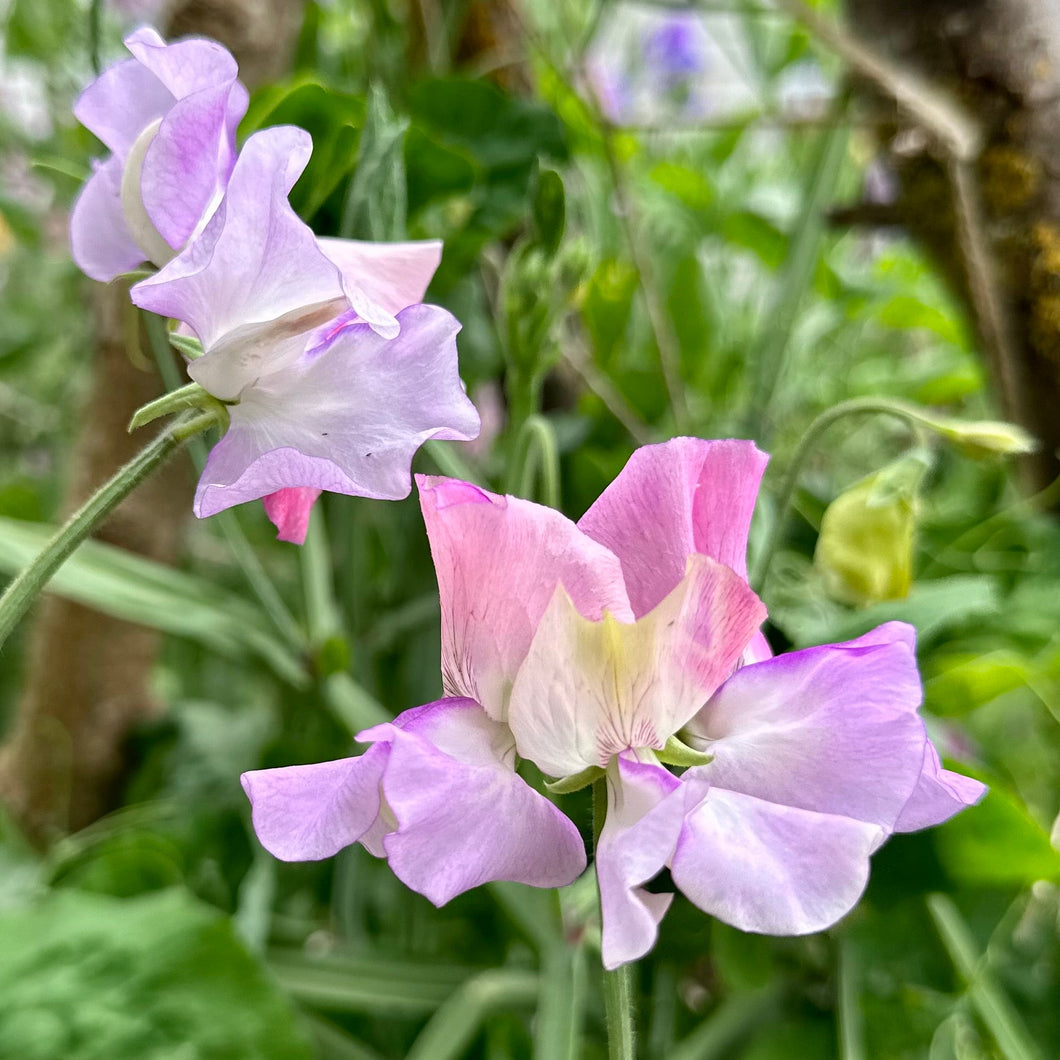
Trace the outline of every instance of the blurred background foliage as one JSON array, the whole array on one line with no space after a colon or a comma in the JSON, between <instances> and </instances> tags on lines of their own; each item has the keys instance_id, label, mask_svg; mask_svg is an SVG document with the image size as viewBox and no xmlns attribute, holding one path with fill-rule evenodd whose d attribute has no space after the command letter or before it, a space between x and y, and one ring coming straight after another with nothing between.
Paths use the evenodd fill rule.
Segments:
<instances>
[{"instance_id":1,"label":"blurred background foliage","mask_svg":"<svg viewBox=\"0 0 1060 1060\"><path fill-rule=\"evenodd\" d=\"M837 207L888 197L888 180L836 59L787 16L750 2L708 3L695 15L662 4L537 0L508 4L321 0L307 5L291 75L256 90L240 134L287 121L309 129L316 151L292 201L317 232L373 239L442 237L446 255L428 296L459 316L462 374L484 417L479 443L428 445L415 465L559 503L577 518L619 470L636 445L681 434L752 437L773 456L752 534L752 571L774 529L780 481L813 418L844 399L884 395L975 420L998 416L971 329L938 274L900 230L855 229L836 221ZM280 865L256 845L238 778L241 770L346 756L359 728L439 695L439 604L418 506L327 495L303 550L276 542L259 505L237 511L238 526L283 605L264 610L226 534L189 518L180 567L167 568L99 543L84 548L53 583L56 593L168 633L153 682L165 711L135 734L121 807L93 825L37 850L8 821L0 846L0 1055L25 1058L154 1057L604 1057L593 884L583 880L558 897L509 884L482 888L437 911L357 846L322 864ZM867 898L833 931L800 940L751 937L709 920L678 895L655 950L637 969L644 1057L1018 1059L1060 1051L1060 855L1049 837L1060 806L1060 542L1055 489L1028 496L1009 462L972 458L945 439L883 415L842 418L808 454L764 592L774 650L840 640L894 617L917 624L929 727L947 758L991 784L984 803L930 833L895 837L876 855ZM7 0L0 82L0 569L9 574L30 558L57 516L73 431L91 374L90 286L68 260L65 215L98 147L69 112L97 51L105 64L122 56L121 32L154 15L148 4ZM4 652L0 689L9 721L21 682L20 638ZM829 506L851 486L830 530L856 559L845 567L819 534ZM912 458L918 473L880 491L865 477ZM557 443L560 477L549 476L541 438ZM883 575L849 582L859 553Z\"/></svg>"}]
</instances>

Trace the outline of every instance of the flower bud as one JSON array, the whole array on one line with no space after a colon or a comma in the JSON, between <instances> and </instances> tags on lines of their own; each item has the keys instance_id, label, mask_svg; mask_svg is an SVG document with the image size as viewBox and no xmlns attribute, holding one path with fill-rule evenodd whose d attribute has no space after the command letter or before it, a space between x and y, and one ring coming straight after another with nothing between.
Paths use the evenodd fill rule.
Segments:
<instances>
[{"instance_id":1,"label":"flower bud","mask_svg":"<svg viewBox=\"0 0 1060 1060\"><path fill-rule=\"evenodd\" d=\"M856 483L833 501L822 519L814 560L823 577L826 589L835 599L859 606L865 606L883 600L904 598L908 594L912 577L913 542L918 488L929 462L922 452L914 452L899 459Z\"/></svg>"}]
</instances>

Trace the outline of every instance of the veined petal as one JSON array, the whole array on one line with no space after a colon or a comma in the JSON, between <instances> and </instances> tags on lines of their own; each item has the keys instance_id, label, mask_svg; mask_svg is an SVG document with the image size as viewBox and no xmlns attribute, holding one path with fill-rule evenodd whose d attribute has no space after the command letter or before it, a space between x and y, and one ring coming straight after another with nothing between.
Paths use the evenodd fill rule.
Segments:
<instances>
[{"instance_id":1,"label":"veined petal","mask_svg":"<svg viewBox=\"0 0 1060 1060\"><path fill-rule=\"evenodd\" d=\"M307 164L312 148L310 136L302 130L281 125L258 132L247 140L234 167L225 196L200 236L155 275L132 288L132 300L143 308L187 322L201 339L207 354L194 363L193 377L214 396L233 401L247 385L300 355L306 344L291 340L340 314L347 306L338 270L319 250L314 234L291 209L287 196ZM274 325L272 332L258 325Z\"/></svg>"},{"instance_id":2,"label":"veined petal","mask_svg":"<svg viewBox=\"0 0 1060 1060\"><path fill-rule=\"evenodd\" d=\"M302 545L305 540L312 508L321 493L319 489L300 487L283 488L262 498L267 516L277 529L277 539Z\"/></svg>"},{"instance_id":3,"label":"veined petal","mask_svg":"<svg viewBox=\"0 0 1060 1060\"><path fill-rule=\"evenodd\" d=\"M921 699L921 686L907 626L894 622L851 642L796 651L737 670L686 728L715 758L701 770L714 786L801 809L850 817L892 829L915 787L925 755L926 731L916 711Z\"/></svg>"},{"instance_id":4,"label":"veined petal","mask_svg":"<svg viewBox=\"0 0 1060 1060\"><path fill-rule=\"evenodd\" d=\"M868 879L870 855L886 835L883 829L864 822L773 803L713 786L689 808L670 867L675 885L700 909L742 930L775 935L800 935L827 928L846 914L860 898ZM703 777L692 769L682 778L688 804L698 798Z\"/></svg>"},{"instance_id":5,"label":"veined petal","mask_svg":"<svg viewBox=\"0 0 1060 1060\"><path fill-rule=\"evenodd\" d=\"M96 135L121 161L145 127L163 116L175 102L175 97L152 72L135 59L128 59L106 69L82 92L72 108L78 121Z\"/></svg>"},{"instance_id":6,"label":"veined petal","mask_svg":"<svg viewBox=\"0 0 1060 1060\"><path fill-rule=\"evenodd\" d=\"M363 756L316 764L254 771L243 774L241 780L252 806L253 825L262 845L279 859L287 861L320 860L329 857L360 839L372 828L380 814L380 785L389 754L389 745L380 744L371 748Z\"/></svg>"},{"instance_id":7,"label":"veined petal","mask_svg":"<svg viewBox=\"0 0 1060 1060\"><path fill-rule=\"evenodd\" d=\"M141 193L147 215L165 241L177 251L185 245L205 215L220 197L231 170L235 126L227 130L232 83L226 83L201 90L175 103L162 119L161 124L144 157L141 179Z\"/></svg>"},{"instance_id":8,"label":"veined petal","mask_svg":"<svg viewBox=\"0 0 1060 1060\"><path fill-rule=\"evenodd\" d=\"M103 282L108 282L120 273L131 270L144 261L144 254L129 232L123 214L121 202L122 162L115 156L100 164L82 189L74 205L70 221L70 231L72 256L79 268L91 278Z\"/></svg>"},{"instance_id":9,"label":"veined petal","mask_svg":"<svg viewBox=\"0 0 1060 1060\"><path fill-rule=\"evenodd\" d=\"M499 496L458 480L417 476L422 508L441 596L443 685L448 694L473 696L493 719L504 720L511 685L558 583L563 585L578 612L591 619L599 619L605 611L624 619L632 618L622 580L619 560L605 548L579 532L573 523L555 510L516 498Z\"/></svg>"},{"instance_id":10,"label":"veined petal","mask_svg":"<svg viewBox=\"0 0 1060 1060\"><path fill-rule=\"evenodd\" d=\"M124 44L142 66L151 72L173 97L178 99L223 82L234 82L238 73L237 65L231 54L216 41L193 37L167 44L155 29L144 27L125 37Z\"/></svg>"},{"instance_id":11,"label":"veined petal","mask_svg":"<svg viewBox=\"0 0 1060 1060\"><path fill-rule=\"evenodd\" d=\"M894 828L895 832L910 832L942 823L960 811L979 802L987 790L985 785L976 780L943 768L936 750L929 739L926 743L922 770L915 789L900 814Z\"/></svg>"},{"instance_id":12,"label":"veined petal","mask_svg":"<svg viewBox=\"0 0 1060 1060\"><path fill-rule=\"evenodd\" d=\"M468 440L478 432L478 415L462 387L458 374L455 336L460 326L450 314L437 307L423 305L406 308L399 316L401 331L397 338L387 342L363 324L351 325L330 340L330 344L282 370L274 371L243 391L241 402L230 409L231 427L211 452L196 492L195 513L202 517L288 487L307 487L383 499L406 497L411 487L409 468L413 452L428 438Z\"/></svg>"},{"instance_id":13,"label":"veined petal","mask_svg":"<svg viewBox=\"0 0 1060 1060\"><path fill-rule=\"evenodd\" d=\"M595 861L600 891L602 922L602 957L604 966L609 970L645 955L655 943L659 925L674 896L649 893L641 886L656 876L671 859L683 825L684 803L680 780L658 764L622 754L609 766L607 783L608 803L607 814L597 847Z\"/></svg>"},{"instance_id":14,"label":"veined petal","mask_svg":"<svg viewBox=\"0 0 1060 1060\"><path fill-rule=\"evenodd\" d=\"M626 749L661 748L730 674L766 613L763 605L740 576L704 555L692 555L687 562L687 573L678 586L652 611L633 623L623 623L608 615L596 623L582 617L561 585L541 620L514 684L508 718L521 755L534 761L546 774L562 778L594 765L602 766Z\"/></svg>"},{"instance_id":15,"label":"veined petal","mask_svg":"<svg viewBox=\"0 0 1060 1060\"><path fill-rule=\"evenodd\" d=\"M508 880L543 887L565 886L586 868L585 848L577 828L547 799L532 789L513 771L514 744L506 727L489 719L477 702L452 698L419 709L420 714L391 733L390 758L383 782L384 795L397 827L382 839L392 871L407 885L440 906L462 892L489 881ZM360 734L364 739L381 728Z\"/></svg>"},{"instance_id":16,"label":"veined petal","mask_svg":"<svg viewBox=\"0 0 1060 1060\"><path fill-rule=\"evenodd\" d=\"M709 556L746 578L747 537L758 488L768 458L749 441L678 438L665 443L641 447L633 453L625 467L579 521L579 528L618 555L634 612L638 617L654 608L683 578L687 557L697 553Z\"/></svg>"}]
</instances>

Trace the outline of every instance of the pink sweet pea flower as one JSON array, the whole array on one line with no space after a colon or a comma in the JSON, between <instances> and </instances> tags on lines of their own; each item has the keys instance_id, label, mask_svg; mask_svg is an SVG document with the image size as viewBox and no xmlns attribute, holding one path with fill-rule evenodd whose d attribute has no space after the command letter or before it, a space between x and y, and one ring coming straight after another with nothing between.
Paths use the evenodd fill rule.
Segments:
<instances>
[{"instance_id":1,"label":"pink sweet pea flower","mask_svg":"<svg viewBox=\"0 0 1060 1060\"><path fill-rule=\"evenodd\" d=\"M134 58L117 63L103 72L82 94L74 105L74 115L112 151L111 156L98 164L74 205L71 220L71 242L74 261L91 278L105 282L149 259L161 265L183 247L216 204L235 162L235 129L247 109L248 94L237 78L236 62L220 44L203 39L188 39L167 45L152 28L142 28L124 40Z\"/></svg>"},{"instance_id":2,"label":"pink sweet pea flower","mask_svg":"<svg viewBox=\"0 0 1060 1060\"><path fill-rule=\"evenodd\" d=\"M497 810L483 780L462 770L490 744L491 784L504 766L505 790L533 803L509 772L516 753L558 779L603 769L610 802L596 861L602 901L604 963L609 969L647 953L672 896L647 893L642 887L667 865L677 886L699 907L746 930L794 935L830 926L852 907L865 887L870 855L891 832L936 824L982 796L983 785L942 769L919 716L920 689L910 627L891 623L855 641L772 658L753 641L765 610L744 580L747 533L765 458L750 442L680 439L641 449L577 525L547 508L448 479L417 479L441 595L443 687L451 699L401 715L393 727L423 736L404 776L392 756L381 773L379 744L394 734L386 725L359 735L375 745L361 759L246 774L258 837L277 857L320 858L355 840L388 857L402 880L439 902L485 878L514 878L533 883L528 865L547 864L560 827L553 816L508 835L509 810ZM676 776L662 765L696 749L702 761ZM418 729L424 708L448 719L441 729ZM572 878L580 859L567 844L563 874ZM427 890L434 875L456 882L442 893ZM448 813L461 812L464 830L453 836ZM481 848L489 843L493 862L483 865ZM402 855L414 847L424 866Z\"/></svg>"},{"instance_id":3,"label":"pink sweet pea flower","mask_svg":"<svg viewBox=\"0 0 1060 1060\"><path fill-rule=\"evenodd\" d=\"M409 464L416 448L429 438L467 440L477 435L479 419L459 380L455 337L460 325L444 309L418 304L440 259L440 243L370 244L318 239L291 209L287 197L313 150L308 133L292 127L276 127L251 135L241 151L222 200L201 234L174 260L132 289L132 300L143 308L185 322L201 340L205 354L190 364L189 375L213 396L229 404L230 428L210 454L197 489L194 512L201 518L251 499L268 498L267 508L285 540L304 540L309 509L320 490L386 499L404 498L410 490Z\"/></svg>"}]
</instances>

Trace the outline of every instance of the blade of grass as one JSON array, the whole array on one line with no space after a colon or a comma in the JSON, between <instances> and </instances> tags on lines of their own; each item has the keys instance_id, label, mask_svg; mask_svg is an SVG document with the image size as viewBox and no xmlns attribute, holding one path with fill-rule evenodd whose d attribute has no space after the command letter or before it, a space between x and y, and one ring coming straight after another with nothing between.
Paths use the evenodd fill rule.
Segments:
<instances>
[{"instance_id":1,"label":"blade of grass","mask_svg":"<svg viewBox=\"0 0 1060 1060\"><path fill-rule=\"evenodd\" d=\"M968 990L968 996L983 1022L993 1037L1006 1060L1041 1060L1042 1055L1034 1044L1010 1000L989 972L987 958L979 953L973 936L952 899L942 894L932 894L927 899L927 906L943 944Z\"/></svg>"},{"instance_id":2,"label":"blade of grass","mask_svg":"<svg viewBox=\"0 0 1060 1060\"><path fill-rule=\"evenodd\" d=\"M498 969L483 972L469 980L440 1007L415 1040L405 1060L458 1060L475 1037L487 1016L498 1009L525 1008L533 1005L538 996L538 976L522 970Z\"/></svg>"},{"instance_id":3,"label":"blade of grass","mask_svg":"<svg viewBox=\"0 0 1060 1060\"><path fill-rule=\"evenodd\" d=\"M758 991L735 994L722 1002L710 1017L675 1047L669 1055L668 1060L711 1060L732 1056L734 1045L752 1034L755 1028L761 1025L778 1005L781 993L780 988L772 986Z\"/></svg>"},{"instance_id":4,"label":"blade of grass","mask_svg":"<svg viewBox=\"0 0 1060 1060\"><path fill-rule=\"evenodd\" d=\"M835 103L835 123L824 131L813 167L810 171L799 208L797 224L790 243L788 254L768 305L762 315L758 336L748 355L751 376L750 401L746 421L753 436L762 441L770 404L783 369L799 307L813 282L821 239L826 225L825 208L834 195L846 152L849 130L841 119L848 100L844 93Z\"/></svg>"}]
</instances>

